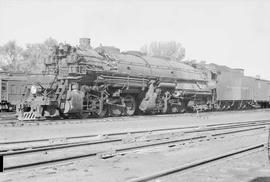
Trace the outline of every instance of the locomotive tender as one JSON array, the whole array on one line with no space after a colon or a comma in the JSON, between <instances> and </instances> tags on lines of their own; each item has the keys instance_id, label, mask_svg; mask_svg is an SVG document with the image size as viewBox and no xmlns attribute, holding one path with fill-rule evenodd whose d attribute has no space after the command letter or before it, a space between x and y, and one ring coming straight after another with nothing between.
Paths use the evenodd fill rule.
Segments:
<instances>
[{"instance_id":1,"label":"locomotive tender","mask_svg":"<svg viewBox=\"0 0 270 182\"><path fill-rule=\"evenodd\" d=\"M213 65L219 73L217 81L217 101L218 109L222 110L226 110L231 109L229 110L243 109L260 108L265 108L269 107L270 95L270 82L266 80L263 80L259 78L244 76L244 69L233 69L223 66Z\"/></svg>"},{"instance_id":2,"label":"locomotive tender","mask_svg":"<svg viewBox=\"0 0 270 182\"><path fill-rule=\"evenodd\" d=\"M90 47L90 39L86 38L81 38L79 47L73 47L67 44L60 44L52 49L51 55L46 62L46 67L45 74L50 75L55 75L55 78L49 87L43 88L32 86L29 96L24 99L17 107L18 120L30 120L56 116L67 117L80 117L97 116L97 117L126 115L130 116L139 113L178 113L188 111L200 111L217 109L248 108L253 108L257 106L256 101L256 95L260 90L255 91L251 94L242 89L242 86L249 87L244 85L249 83L247 78L240 74L239 81L235 81L232 86L227 82L231 79L227 76L232 72L227 70L219 70L219 66L215 65L195 64L187 63L169 59L164 57L152 57L136 51L121 52L116 47L101 46L94 49ZM78 93L82 94L82 109L77 106L67 97L71 92L74 85L79 88ZM269 104L269 83L267 80L266 84L268 92L266 96L261 98L264 104ZM258 83L255 78L251 84ZM233 93L230 98L230 91ZM232 87L227 91L227 87ZM218 75L219 72L223 76Z\"/></svg>"}]
</instances>

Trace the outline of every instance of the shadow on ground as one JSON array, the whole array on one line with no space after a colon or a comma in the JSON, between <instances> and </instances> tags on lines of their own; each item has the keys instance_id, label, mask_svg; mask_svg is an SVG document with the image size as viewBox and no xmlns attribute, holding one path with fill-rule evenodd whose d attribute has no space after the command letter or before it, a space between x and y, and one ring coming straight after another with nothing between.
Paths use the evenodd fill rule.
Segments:
<instances>
[{"instance_id":1,"label":"shadow on ground","mask_svg":"<svg viewBox=\"0 0 270 182\"><path fill-rule=\"evenodd\" d=\"M256 178L249 181L250 182L270 182L270 177L258 177Z\"/></svg>"}]
</instances>

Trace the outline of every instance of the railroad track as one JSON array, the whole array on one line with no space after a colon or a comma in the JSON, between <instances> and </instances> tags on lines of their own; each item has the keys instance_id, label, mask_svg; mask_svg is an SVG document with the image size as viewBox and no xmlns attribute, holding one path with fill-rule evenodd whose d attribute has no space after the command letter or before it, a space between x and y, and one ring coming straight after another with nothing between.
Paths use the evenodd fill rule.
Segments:
<instances>
[{"instance_id":1,"label":"railroad track","mask_svg":"<svg viewBox=\"0 0 270 182\"><path fill-rule=\"evenodd\" d=\"M266 143L259 143L261 144L254 145L236 150L231 151L226 153L221 154L211 157L207 158L197 161L186 164L180 166L165 170L161 171L151 174L138 178L130 180L129 182L144 182L149 181L168 176L173 174L177 174L181 173L186 172L195 168L202 167L206 165L226 159L229 159L238 155L242 155L248 152L260 150L264 150L266 145Z\"/></svg>"},{"instance_id":2,"label":"railroad track","mask_svg":"<svg viewBox=\"0 0 270 182\"><path fill-rule=\"evenodd\" d=\"M121 132L113 133L94 134L90 135L70 136L66 137L52 138L48 138L32 140L24 140L14 141L0 142L0 144L2 147L10 145L17 146L21 144L24 144L24 147L20 148L17 147L15 150L20 151L18 150L29 149L29 146L27 149L25 146L30 145L31 148L35 148L35 143L39 144L42 143L51 143L51 144L55 143L59 143L59 142L67 144L73 143L76 140L85 140L94 139L102 137L109 137L113 136L124 137L128 135L135 134L144 134L158 132L179 131L183 131L183 134L190 133L201 132L205 132L215 130L223 130L227 128L229 129L234 128L265 125L270 124L270 120L261 120L257 121L250 121L238 122L236 123L234 122L218 124L204 125L197 126L175 127L162 128L147 130L137 130ZM42 148L43 146L38 145L37 148ZM0 152L6 152L2 149L0 149ZM79 142L81 141L76 141Z\"/></svg>"},{"instance_id":3,"label":"railroad track","mask_svg":"<svg viewBox=\"0 0 270 182\"><path fill-rule=\"evenodd\" d=\"M168 117L179 117L179 115L183 115L183 113L170 114L166 114L160 115L161 114L153 115L144 115L142 116L138 115L130 117L126 116L116 117L96 118L80 119L60 119L33 121L18 121L15 116L15 113L13 113L14 116L3 117L2 118L0 114L0 127L5 127L10 126L15 127L19 127L27 125L36 126L40 125L69 124L78 124L96 122L114 122L125 121L129 119L138 119L142 117L147 118ZM234 113L253 112L257 112L270 111L270 109L257 109L253 110L247 110L223 111L219 111L207 112L199 113L202 117L205 116L209 115L209 113L216 114ZM195 116L198 114L194 113L184 113L185 116Z\"/></svg>"},{"instance_id":4,"label":"railroad track","mask_svg":"<svg viewBox=\"0 0 270 182\"><path fill-rule=\"evenodd\" d=\"M1 147L0 152L6 152L9 150L19 151L32 149L39 148L46 148L50 143L50 146L55 146L59 145L60 146L72 144L77 143L82 143L89 142L89 140L94 140L102 138L106 138L114 136L117 137L118 135L118 141L129 135L149 134L157 132L181 131L185 134L190 133L195 133L211 131L216 130L221 130L235 128L248 127L253 126L270 125L270 120L263 120L259 121L250 121L235 123L221 124L197 126L178 127L164 128L155 129L149 130L139 130L122 132L114 133L109 133L89 135L74 136L55 138L48 138L32 140L9 141L5 142L0 142ZM15 149L12 149L12 145L16 147ZM17 146L23 145L21 148ZM99 142L103 144L103 141Z\"/></svg>"},{"instance_id":5,"label":"railroad track","mask_svg":"<svg viewBox=\"0 0 270 182\"><path fill-rule=\"evenodd\" d=\"M207 128L199 129L193 129L193 134L197 135L183 137L183 134L187 135L192 134L191 130L183 132L175 132L163 133L162 135L156 134L156 136L151 135L147 137L131 138L131 141L139 141L138 143L130 142L125 145L123 142L123 138L107 138L103 140L95 141L90 141L78 142L63 144L58 144L47 146L40 146L36 148L26 148L21 150L17 150L2 152L0 154L0 163L2 160L2 167L1 171L7 171L49 164L88 157L99 156L102 158L112 157L116 155L121 155L141 149L152 147L163 146L172 146L177 143L190 142L198 141L209 140L209 134L202 133L201 132L209 131L214 132L210 135L215 139L219 138L217 137L223 138L227 135L265 129L268 123L261 127L262 123L257 123L257 125L247 125L247 122L242 125L232 125L230 129L228 126ZM76 151L74 155L67 155L43 160L39 160L30 162L25 162L14 165L5 166L4 161L10 157L14 159L17 157L19 162L19 159L28 157L32 158L32 155L43 155L45 154L54 155L54 151L55 152L67 154L71 152L65 150L71 150ZM106 151L103 146L98 150L87 150L81 147L87 147L94 146L95 149L97 145L117 143L116 142L121 143L111 151L110 148L112 147L107 147ZM111 136L116 136L120 133L112 133ZM221 130L226 130L228 131L217 132ZM136 132L142 133L142 131L138 131ZM159 129L164 131L166 129ZM199 136L198 133L201 133Z\"/></svg>"}]
</instances>

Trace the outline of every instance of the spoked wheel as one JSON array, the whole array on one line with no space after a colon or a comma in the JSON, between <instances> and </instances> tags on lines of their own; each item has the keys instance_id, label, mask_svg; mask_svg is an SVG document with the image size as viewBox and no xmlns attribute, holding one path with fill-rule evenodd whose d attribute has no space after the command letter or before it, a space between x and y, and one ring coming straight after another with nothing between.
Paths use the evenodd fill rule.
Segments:
<instances>
[{"instance_id":1,"label":"spoked wheel","mask_svg":"<svg viewBox=\"0 0 270 182\"><path fill-rule=\"evenodd\" d=\"M64 119L68 119L69 117L69 115L67 114L65 114L61 112L60 115L61 118Z\"/></svg>"},{"instance_id":2,"label":"spoked wheel","mask_svg":"<svg viewBox=\"0 0 270 182\"><path fill-rule=\"evenodd\" d=\"M101 117L105 117L107 115L108 111L108 106L107 105L103 105L102 109L101 106L98 111L97 113L96 111L96 115L101 118Z\"/></svg>"},{"instance_id":3,"label":"spoked wheel","mask_svg":"<svg viewBox=\"0 0 270 182\"><path fill-rule=\"evenodd\" d=\"M155 112L159 113L164 114L171 112L169 110L169 105L166 99L165 101L163 98L159 98L157 102L157 111Z\"/></svg>"},{"instance_id":4,"label":"spoked wheel","mask_svg":"<svg viewBox=\"0 0 270 182\"><path fill-rule=\"evenodd\" d=\"M169 104L169 101L171 97L171 95L169 91L167 91L163 94L162 99L162 111L161 109L162 113L167 114L165 113L170 113L170 105L172 104Z\"/></svg>"},{"instance_id":5,"label":"spoked wheel","mask_svg":"<svg viewBox=\"0 0 270 182\"><path fill-rule=\"evenodd\" d=\"M107 115L108 111L108 106L103 104L102 102L97 99L92 101L92 105L90 109L90 110L92 113L94 117L105 117Z\"/></svg>"},{"instance_id":6,"label":"spoked wheel","mask_svg":"<svg viewBox=\"0 0 270 182\"><path fill-rule=\"evenodd\" d=\"M134 97L130 95L128 95L124 97L124 102L126 106L125 113L127 116L131 116L134 115L134 114L136 110L136 102Z\"/></svg>"},{"instance_id":7,"label":"spoked wheel","mask_svg":"<svg viewBox=\"0 0 270 182\"><path fill-rule=\"evenodd\" d=\"M180 107L177 105L173 105L171 106L170 107L170 113L179 113L180 111Z\"/></svg>"},{"instance_id":8,"label":"spoked wheel","mask_svg":"<svg viewBox=\"0 0 270 182\"><path fill-rule=\"evenodd\" d=\"M169 113L169 108L168 103L163 101L162 106L161 114L162 113L164 114Z\"/></svg>"},{"instance_id":9,"label":"spoked wheel","mask_svg":"<svg viewBox=\"0 0 270 182\"><path fill-rule=\"evenodd\" d=\"M118 106L114 105L111 105L110 108L110 115L115 117L120 116L122 115L123 111L123 107Z\"/></svg>"},{"instance_id":10,"label":"spoked wheel","mask_svg":"<svg viewBox=\"0 0 270 182\"><path fill-rule=\"evenodd\" d=\"M124 115L131 116L135 114L136 108L136 103L135 98L131 95L127 95L123 97L121 97L121 102L120 100L117 104L119 105L111 105L110 108L110 115L113 116L120 116L124 114Z\"/></svg>"},{"instance_id":11,"label":"spoked wheel","mask_svg":"<svg viewBox=\"0 0 270 182\"><path fill-rule=\"evenodd\" d=\"M78 117L81 119L85 119L89 117L89 115L90 117L89 112L80 112L79 114L78 112Z\"/></svg>"}]
</instances>

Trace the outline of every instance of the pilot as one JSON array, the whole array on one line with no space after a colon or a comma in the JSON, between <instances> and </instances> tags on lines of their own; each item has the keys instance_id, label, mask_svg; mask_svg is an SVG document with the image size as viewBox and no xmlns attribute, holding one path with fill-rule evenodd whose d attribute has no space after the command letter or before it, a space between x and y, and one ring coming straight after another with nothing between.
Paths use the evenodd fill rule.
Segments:
<instances>
[{"instance_id":1,"label":"pilot","mask_svg":"<svg viewBox=\"0 0 270 182\"><path fill-rule=\"evenodd\" d=\"M83 92L78 90L78 86L75 82L71 87L72 90L67 92L67 101L64 113L78 113L78 114L82 112L83 106L83 99L84 95Z\"/></svg>"}]
</instances>

